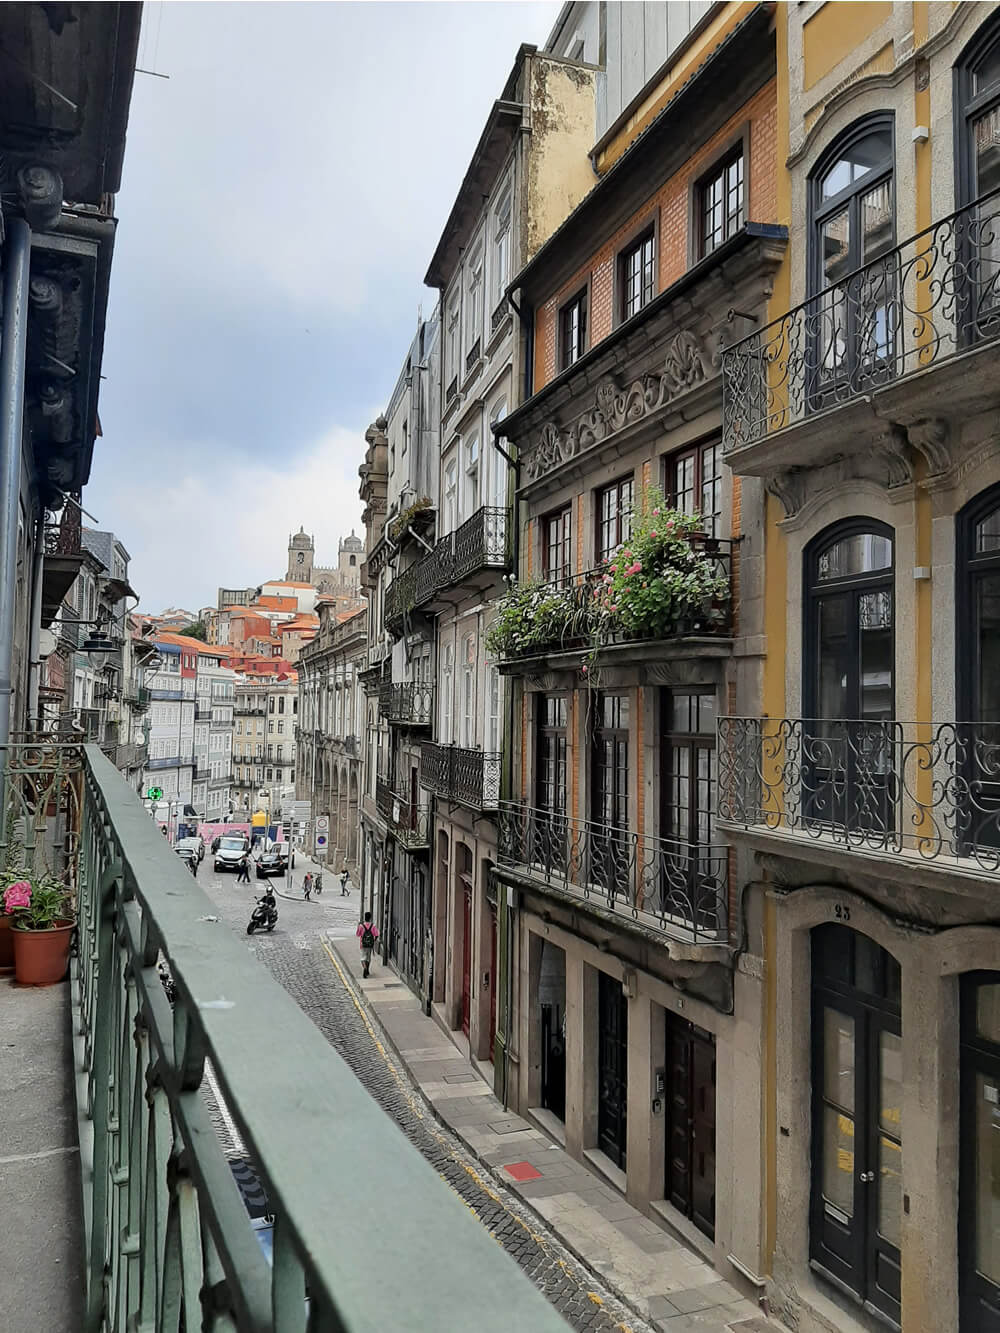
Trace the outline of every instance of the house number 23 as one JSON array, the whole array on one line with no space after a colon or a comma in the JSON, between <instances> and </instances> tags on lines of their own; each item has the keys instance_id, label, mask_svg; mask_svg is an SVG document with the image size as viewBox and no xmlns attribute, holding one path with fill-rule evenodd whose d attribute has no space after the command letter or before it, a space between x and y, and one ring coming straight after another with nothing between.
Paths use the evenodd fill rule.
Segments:
<instances>
[{"instance_id":1,"label":"house number 23","mask_svg":"<svg viewBox=\"0 0 1000 1333\"><path fill-rule=\"evenodd\" d=\"M848 905L839 903L834 906L835 919L846 922L850 920L850 908Z\"/></svg>"}]
</instances>

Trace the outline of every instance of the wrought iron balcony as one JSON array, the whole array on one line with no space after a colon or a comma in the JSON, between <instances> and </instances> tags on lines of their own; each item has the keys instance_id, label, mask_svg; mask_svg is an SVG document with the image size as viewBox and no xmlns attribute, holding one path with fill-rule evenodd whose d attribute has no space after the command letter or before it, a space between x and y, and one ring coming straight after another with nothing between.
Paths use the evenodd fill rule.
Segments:
<instances>
[{"instance_id":1,"label":"wrought iron balcony","mask_svg":"<svg viewBox=\"0 0 1000 1333\"><path fill-rule=\"evenodd\" d=\"M428 608L440 594L451 589L484 587L494 581L497 573L509 568L508 518L509 510L505 507L483 506L451 533L441 538L432 549L391 584L386 594L385 613L386 624L393 633L402 633L405 613L417 608Z\"/></svg>"},{"instance_id":2,"label":"wrought iron balcony","mask_svg":"<svg viewBox=\"0 0 1000 1333\"><path fill-rule=\"evenodd\" d=\"M734 541L695 534L690 543L700 558L713 564L726 583L727 591L723 596L673 619L666 628L658 624L645 631L611 632L610 636L597 638L602 632L607 635L608 621L600 622L594 605L605 575L604 569L580 571L538 586L553 599L543 620L529 626L520 649L503 649L500 654L502 662L511 663L526 659L598 648L602 660L609 661L627 656L640 645L689 638L725 639L733 634L732 599L732 559ZM538 627L543 624L547 629L543 634Z\"/></svg>"},{"instance_id":3,"label":"wrought iron balcony","mask_svg":"<svg viewBox=\"0 0 1000 1333\"><path fill-rule=\"evenodd\" d=\"M918 722L829 720L795 717L719 717L719 818L727 825L807 842L812 850L824 848L884 857L904 863L925 862L977 876L1000 876L1000 725L992 722Z\"/></svg>"},{"instance_id":4,"label":"wrought iron balcony","mask_svg":"<svg viewBox=\"0 0 1000 1333\"><path fill-rule=\"evenodd\" d=\"M930 862L954 870L1000 877L1000 724L947 722L935 725L910 722L728 717L719 718L719 819L728 825L809 843L809 854L823 847L911 862Z\"/></svg>"},{"instance_id":5,"label":"wrought iron balcony","mask_svg":"<svg viewBox=\"0 0 1000 1333\"><path fill-rule=\"evenodd\" d=\"M465 365L466 374L469 374L481 358L481 342L478 337L475 342L466 355Z\"/></svg>"},{"instance_id":6,"label":"wrought iron balcony","mask_svg":"<svg viewBox=\"0 0 1000 1333\"><path fill-rule=\"evenodd\" d=\"M392 724L412 726L430 726L433 719L434 687L432 682L422 681L412 681L399 683L385 682L378 689L379 714Z\"/></svg>"},{"instance_id":7,"label":"wrought iron balcony","mask_svg":"<svg viewBox=\"0 0 1000 1333\"><path fill-rule=\"evenodd\" d=\"M517 873L528 884L591 903L596 907L680 939L700 943L727 943L728 848L650 837L514 802L500 802L498 863Z\"/></svg>"},{"instance_id":8,"label":"wrought iron balcony","mask_svg":"<svg viewBox=\"0 0 1000 1333\"><path fill-rule=\"evenodd\" d=\"M4 850L4 862L59 873L77 896L79 938L71 973L76 1087L83 1205L84 1287L81 1327L163 1330L208 1323L245 1330L372 1327L371 1294L365 1283L344 1282L344 1271L377 1270L380 1317L388 1327L471 1328L493 1333L515 1326L550 1333L564 1327L561 1319L386 1116L371 1114L371 1099L316 1026L218 917L217 906L190 878L125 780L99 752L12 747L7 756L6 802L0 830L20 829L18 847ZM258 1242L233 1169L237 1163L266 1189L265 1205L275 1219L273 1265ZM314 1142L323 1125L345 1117L366 1127L363 1139L332 1140L317 1159ZM247 1043L267 1043L267 1080L246 1060ZM160 978L159 960L170 964L169 996ZM352 1202L363 1193L371 1197L360 1215ZM309 1070L309 1098L302 1101L303 1070Z\"/></svg>"},{"instance_id":9,"label":"wrought iron balcony","mask_svg":"<svg viewBox=\"0 0 1000 1333\"><path fill-rule=\"evenodd\" d=\"M150 702L150 690L145 686L128 686L124 693L124 702L135 712L144 712L148 710Z\"/></svg>"},{"instance_id":10,"label":"wrought iron balcony","mask_svg":"<svg viewBox=\"0 0 1000 1333\"><path fill-rule=\"evenodd\" d=\"M500 795L501 757L499 753L428 743L422 744L420 781L425 788L441 798L481 811L497 809Z\"/></svg>"},{"instance_id":11,"label":"wrought iron balcony","mask_svg":"<svg viewBox=\"0 0 1000 1333\"><path fill-rule=\"evenodd\" d=\"M407 850L421 850L430 846L430 815L428 807L419 803L413 803L393 790L390 783L379 777L376 783L376 808L385 820L396 839Z\"/></svg>"},{"instance_id":12,"label":"wrought iron balcony","mask_svg":"<svg viewBox=\"0 0 1000 1333\"><path fill-rule=\"evenodd\" d=\"M744 450L814 415L834 409L1000 337L1000 192L994 192L944 218L723 351L723 448L726 453Z\"/></svg>"},{"instance_id":13,"label":"wrought iron balcony","mask_svg":"<svg viewBox=\"0 0 1000 1333\"><path fill-rule=\"evenodd\" d=\"M120 743L115 746L114 753L110 756L116 768L122 771L129 769L144 767L148 758L148 745L141 743Z\"/></svg>"}]
</instances>

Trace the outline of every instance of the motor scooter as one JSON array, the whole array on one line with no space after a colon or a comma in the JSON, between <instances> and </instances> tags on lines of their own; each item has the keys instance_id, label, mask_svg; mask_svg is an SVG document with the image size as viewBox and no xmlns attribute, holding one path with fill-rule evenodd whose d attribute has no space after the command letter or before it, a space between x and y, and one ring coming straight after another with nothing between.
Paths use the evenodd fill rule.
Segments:
<instances>
[{"instance_id":1,"label":"motor scooter","mask_svg":"<svg viewBox=\"0 0 1000 1333\"><path fill-rule=\"evenodd\" d=\"M252 935L257 929L264 929L269 932L273 930L278 918L278 912L275 895L269 882L262 897L258 898L250 920L247 926L247 934Z\"/></svg>"}]
</instances>

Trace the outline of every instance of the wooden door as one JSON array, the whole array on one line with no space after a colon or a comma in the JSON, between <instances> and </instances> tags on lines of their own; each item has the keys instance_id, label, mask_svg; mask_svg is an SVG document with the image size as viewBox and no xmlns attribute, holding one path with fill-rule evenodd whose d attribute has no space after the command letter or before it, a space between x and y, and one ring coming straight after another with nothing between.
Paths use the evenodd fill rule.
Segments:
<instances>
[{"instance_id":1,"label":"wooden door","mask_svg":"<svg viewBox=\"0 0 1000 1333\"><path fill-rule=\"evenodd\" d=\"M471 885L463 882L462 950L461 1028L464 1034L469 1036L471 1009L471 967L472 945L471 918Z\"/></svg>"},{"instance_id":2,"label":"wooden door","mask_svg":"<svg viewBox=\"0 0 1000 1333\"><path fill-rule=\"evenodd\" d=\"M490 937L491 941L490 952L490 1009L489 1032L489 1059L493 1061L496 1025L498 959L498 942L497 911L496 906L490 904Z\"/></svg>"},{"instance_id":3,"label":"wooden door","mask_svg":"<svg viewBox=\"0 0 1000 1333\"><path fill-rule=\"evenodd\" d=\"M602 972L599 976L598 1071L598 1147L620 1168L625 1170L627 1131L627 1082L628 1002L623 992L620 980Z\"/></svg>"},{"instance_id":4,"label":"wooden door","mask_svg":"<svg viewBox=\"0 0 1000 1333\"><path fill-rule=\"evenodd\" d=\"M714 1036L675 1016L667 1015L666 1056L668 1081L665 1197L708 1236L714 1240L716 1150L716 1064Z\"/></svg>"}]
</instances>

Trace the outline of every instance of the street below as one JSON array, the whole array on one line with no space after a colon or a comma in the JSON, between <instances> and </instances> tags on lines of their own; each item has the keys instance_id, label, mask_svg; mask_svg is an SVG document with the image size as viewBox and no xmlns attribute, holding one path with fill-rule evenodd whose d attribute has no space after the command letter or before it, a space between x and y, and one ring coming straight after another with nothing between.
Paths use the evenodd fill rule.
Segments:
<instances>
[{"instance_id":1,"label":"street below","mask_svg":"<svg viewBox=\"0 0 1000 1333\"><path fill-rule=\"evenodd\" d=\"M574 1329L597 1333L650 1333L650 1326L625 1306L558 1239L547 1226L497 1181L484 1179L484 1168L454 1135L437 1122L420 1092L367 1016L363 1003L335 965L324 946L324 938L343 939L355 936L360 907L357 887L342 898L338 876L325 870L321 897L308 902L302 898L302 877L311 864L298 857L290 881L274 878L280 919L273 933L247 938L247 948L263 963L338 1051L373 1098ZM218 906L220 921L243 936L256 898L264 890L263 880L238 886L235 873L215 873L208 855L199 870L198 881ZM230 1131L224 1122L216 1125L223 1137Z\"/></svg>"}]
</instances>

